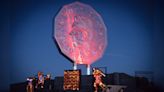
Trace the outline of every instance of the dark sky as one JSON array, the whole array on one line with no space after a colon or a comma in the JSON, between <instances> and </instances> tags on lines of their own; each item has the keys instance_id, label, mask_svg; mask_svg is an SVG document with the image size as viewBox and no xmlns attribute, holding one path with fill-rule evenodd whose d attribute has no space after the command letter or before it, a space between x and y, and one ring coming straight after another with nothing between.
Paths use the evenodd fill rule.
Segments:
<instances>
[{"instance_id":1,"label":"dark sky","mask_svg":"<svg viewBox=\"0 0 164 92\"><path fill-rule=\"evenodd\" d=\"M122 72L134 76L136 71L150 71L154 72L154 81L159 85L163 83L158 80L164 79L164 75L161 70L163 69L164 53L164 44L163 17L163 7L162 0L79 0L80 2L88 4L94 8L102 17L104 21L107 28L108 44L106 49L102 58L92 65L92 67L107 67L107 73ZM64 71L68 69L72 69L72 63L59 52L57 47L54 42L53 36L54 26L54 20L55 16L59 11L63 5L76 1L77 0L13 0L9 2L8 8L6 3L1 7L3 16L1 19L4 23L2 23L1 40L1 65L2 69L0 72L4 80L1 81L6 83L0 87L2 88L8 88L9 83L15 83L25 81L28 76L34 76L38 71L42 71L46 74L51 73L53 77L58 76L62 76ZM79 66L82 70L84 75L86 72L85 66Z\"/></svg>"}]
</instances>

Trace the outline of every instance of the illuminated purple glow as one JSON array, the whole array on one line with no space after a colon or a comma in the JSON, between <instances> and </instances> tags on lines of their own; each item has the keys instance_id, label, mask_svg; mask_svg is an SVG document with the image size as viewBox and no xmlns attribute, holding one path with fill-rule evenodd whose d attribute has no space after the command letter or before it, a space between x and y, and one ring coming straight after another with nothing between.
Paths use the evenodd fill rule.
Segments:
<instances>
[{"instance_id":1,"label":"illuminated purple glow","mask_svg":"<svg viewBox=\"0 0 164 92\"><path fill-rule=\"evenodd\" d=\"M62 52L63 53L77 64L86 64L90 65L91 64L97 60L102 57L103 54L107 44L106 28L104 23L101 17L91 6L78 2L75 2L64 6L57 15L55 19L55 32L54 36Z\"/></svg>"}]
</instances>

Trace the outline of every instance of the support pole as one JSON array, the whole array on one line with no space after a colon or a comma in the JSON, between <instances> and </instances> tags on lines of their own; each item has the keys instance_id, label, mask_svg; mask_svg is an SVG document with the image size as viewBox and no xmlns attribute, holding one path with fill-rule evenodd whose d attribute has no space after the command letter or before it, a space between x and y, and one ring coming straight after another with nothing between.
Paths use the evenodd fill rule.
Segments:
<instances>
[{"instance_id":1,"label":"support pole","mask_svg":"<svg viewBox=\"0 0 164 92\"><path fill-rule=\"evenodd\" d=\"M90 75L90 65L87 65L87 75Z\"/></svg>"},{"instance_id":2,"label":"support pole","mask_svg":"<svg viewBox=\"0 0 164 92\"><path fill-rule=\"evenodd\" d=\"M75 62L73 65L73 70L77 70L77 64Z\"/></svg>"}]
</instances>

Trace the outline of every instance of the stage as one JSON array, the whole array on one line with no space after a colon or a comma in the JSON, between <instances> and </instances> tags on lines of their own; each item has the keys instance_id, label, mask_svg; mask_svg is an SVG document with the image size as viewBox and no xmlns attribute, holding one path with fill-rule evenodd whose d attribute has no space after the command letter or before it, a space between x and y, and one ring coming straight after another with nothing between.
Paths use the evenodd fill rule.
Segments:
<instances>
[{"instance_id":1,"label":"stage","mask_svg":"<svg viewBox=\"0 0 164 92\"><path fill-rule=\"evenodd\" d=\"M124 73L114 73L110 74L106 74L106 77L103 78L103 82L108 86L110 90L108 91L113 92L145 92L157 92L157 91L153 85L153 83L151 83L145 78L139 77L141 78L137 77L130 76ZM64 77L62 76L58 76L51 80L51 84L46 84L45 83L45 88L38 90L40 91L36 90L34 91L39 92L71 92L94 92L94 90L93 83L94 79L92 75L82 75L80 79L80 89L77 91L64 91L63 89ZM23 82L21 83L11 84L10 89L11 92L27 92L26 90L27 82ZM50 91L46 86L48 85L51 85L52 87ZM100 89L99 90L99 92L102 92ZM121 90L123 91L120 91Z\"/></svg>"}]
</instances>

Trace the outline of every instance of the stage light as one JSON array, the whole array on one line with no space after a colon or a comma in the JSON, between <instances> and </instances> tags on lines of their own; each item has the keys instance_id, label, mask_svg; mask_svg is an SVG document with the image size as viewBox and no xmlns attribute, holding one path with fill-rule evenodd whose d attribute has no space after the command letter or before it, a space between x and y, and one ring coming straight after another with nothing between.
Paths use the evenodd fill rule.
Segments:
<instances>
[{"instance_id":1,"label":"stage light","mask_svg":"<svg viewBox=\"0 0 164 92\"><path fill-rule=\"evenodd\" d=\"M65 70L64 73L64 82L63 89L66 90L79 90L80 88L80 81L81 71L79 70Z\"/></svg>"}]
</instances>

